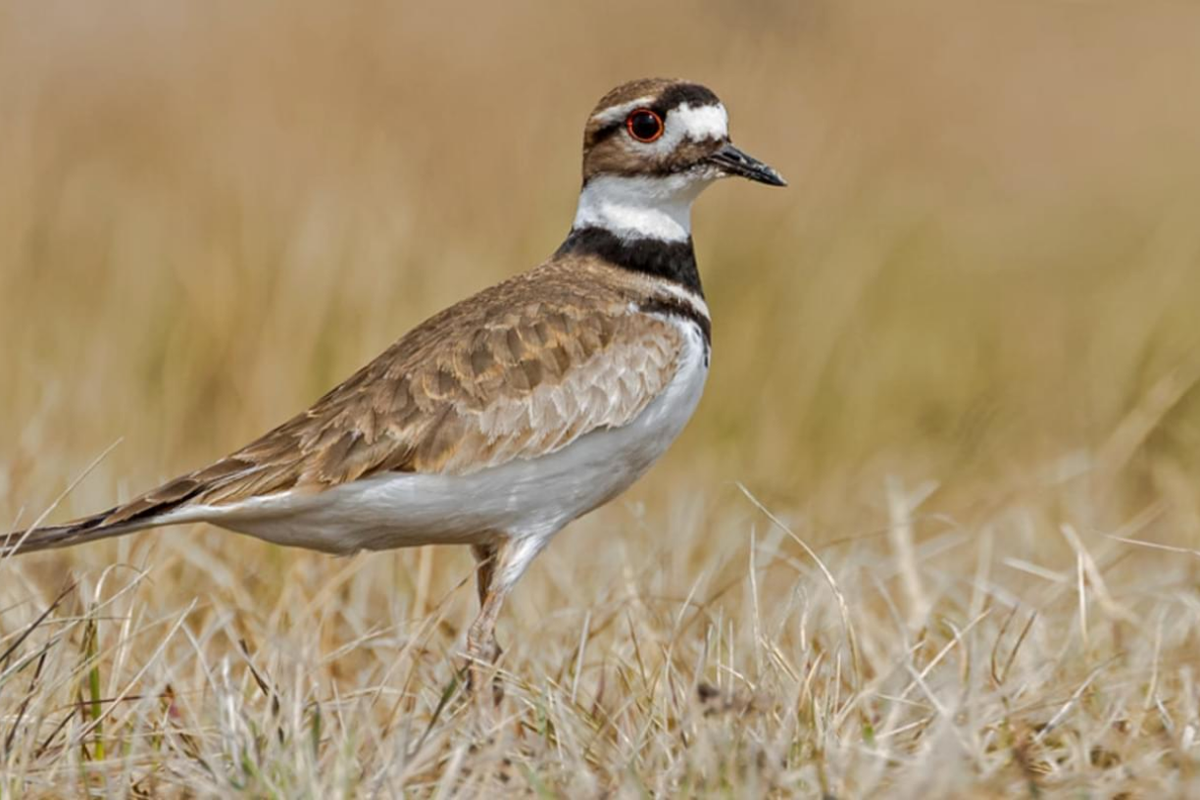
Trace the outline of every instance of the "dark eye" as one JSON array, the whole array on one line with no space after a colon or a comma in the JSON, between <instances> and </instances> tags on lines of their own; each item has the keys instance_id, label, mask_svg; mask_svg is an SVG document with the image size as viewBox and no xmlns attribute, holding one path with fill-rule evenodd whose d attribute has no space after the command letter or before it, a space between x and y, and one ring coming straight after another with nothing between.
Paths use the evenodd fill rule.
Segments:
<instances>
[{"instance_id":1,"label":"dark eye","mask_svg":"<svg viewBox=\"0 0 1200 800\"><path fill-rule=\"evenodd\" d=\"M636 109L627 118L626 125L630 135L639 142L648 143L656 140L664 133L664 127L662 119L658 114L649 109Z\"/></svg>"}]
</instances>

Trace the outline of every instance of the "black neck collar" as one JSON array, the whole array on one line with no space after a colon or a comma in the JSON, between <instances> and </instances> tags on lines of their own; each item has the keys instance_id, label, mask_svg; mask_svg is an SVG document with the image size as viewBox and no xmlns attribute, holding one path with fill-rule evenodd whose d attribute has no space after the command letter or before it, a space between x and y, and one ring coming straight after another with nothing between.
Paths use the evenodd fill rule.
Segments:
<instances>
[{"instance_id":1,"label":"black neck collar","mask_svg":"<svg viewBox=\"0 0 1200 800\"><path fill-rule=\"evenodd\" d=\"M572 230L555 255L595 255L619 267L674 281L701 297L703 293L692 244L691 238L681 242L671 242L649 238L626 240L603 228L589 226Z\"/></svg>"}]
</instances>

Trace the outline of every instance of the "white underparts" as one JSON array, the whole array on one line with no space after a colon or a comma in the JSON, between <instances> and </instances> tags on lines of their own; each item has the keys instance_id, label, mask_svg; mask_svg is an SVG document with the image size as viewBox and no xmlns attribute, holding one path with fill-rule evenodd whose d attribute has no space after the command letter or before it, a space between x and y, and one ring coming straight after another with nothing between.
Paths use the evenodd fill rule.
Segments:
<instances>
[{"instance_id":1,"label":"white underparts","mask_svg":"<svg viewBox=\"0 0 1200 800\"><path fill-rule=\"evenodd\" d=\"M685 242L690 236L690 215L693 202L712 179L706 175L680 173L675 175L637 177L600 174L590 179L581 192L573 227L577 229L592 227L602 228L625 240L648 238L671 242Z\"/></svg>"}]
</instances>

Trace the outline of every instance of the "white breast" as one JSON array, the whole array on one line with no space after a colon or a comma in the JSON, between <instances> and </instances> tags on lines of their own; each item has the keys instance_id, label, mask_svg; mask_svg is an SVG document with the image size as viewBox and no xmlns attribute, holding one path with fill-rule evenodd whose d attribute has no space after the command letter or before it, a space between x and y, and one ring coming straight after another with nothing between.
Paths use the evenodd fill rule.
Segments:
<instances>
[{"instance_id":1,"label":"white breast","mask_svg":"<svg viewBox=\"0 0 1200 800\"><path fill-rule=\"evenodd\" d=\"M627 426L590 432L561 450L533 460L521 460L462 476L402 473L381 474L318 493L286 492L228 507L189 508L172 515L175 521L202 520L277 543L338 553L442 543L469 543L488 533L500 533L518 538L551 536L569 522L603 504L625 490L659 458L684 427L700 400L708 368L708 345L696 324L676 317L662 317L681 328L685 342L678 369L668 386Z\"/></svg>"}]
</instances>

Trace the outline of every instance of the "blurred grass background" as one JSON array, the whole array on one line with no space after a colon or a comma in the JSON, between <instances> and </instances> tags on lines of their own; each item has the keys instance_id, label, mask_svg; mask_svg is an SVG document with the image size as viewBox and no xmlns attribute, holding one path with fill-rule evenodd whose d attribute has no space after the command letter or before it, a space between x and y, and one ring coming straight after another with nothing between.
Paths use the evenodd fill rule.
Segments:
<instances>
[{"instance_id":1,"label":"blurred grass background","mask_svg":"<svg viewBox=\"0 0 1200 800\"><path fill-rule=\"evenodd\" d=\"M53 512L54 521L94 511L228 452L306 405L430 313L549 255L570 226L578 184L581 128L595 100L615 83L643 75L677 75L711 85L731 109L734 141L790 179L784 191L731 182L710 189L694 212L696 247L715 323L713 372L695 420L661 464L625 497L567 530L533 568L500 623L512 670L537 686L577 665L599 707L610 672L631 675L638 632L665 645L661 660L688 680L743 672L757 691L777 678L763 665L781 651L803 668L787 675L832 710L823 758L853 786L864 752L850 707L893 714L895 733L918 725L843 673L837 610L816 571L754 576L755 559L805 555L754 512L738 481L820 548L848 594L866 677L883 683L894 662L913 656L910 633L953 641L993 606L1037 610L1020 680L1035 697L1002 724L1035 731L1102 659L1140 653L1106 689L1136 741L1116 762L1161 768L1160 729L1142 721L1157 687L1178 688L1168 712L1192 720L1196 569L1189 555L1119 551L1096 534L1115 531L1185 547L1200 546L1200 224L1200 106L1190 85L1200 51L1200 5L1091 0L612 3L173 2L0 1L0 520L29 524L108 446L123 440ZM196 698L181 722L217 752L229 738L214 721L210 664L237 655L240 635L261 646L278 674L306 665L291 697L321 701L371 684L402 692L417 710L435 707L460 627L474 613L469 589L439 604L469 572L467 556L446 548L342 561L276 549L199 526L4 564L5 643L55 597L66 564L89 581L114 560L153 568L126 612L187 619L194 649L173 644L174 671L155 662L149 687ZM980 653L1012 634L1000 612L976 628ZM1059 529L1067 521L1104 557L1085 588L1086 550ZM647 709L676 708L650 683L627 692ZM133 641L136 667L149 651L108 623L99 627L117 653ZM1102 736L1113 716L1097 701L1078 730ZM765 620L780 614L774 651L761 651L759 592ZM971 714L993 713L1000 700L970 684ZM592 618L606 649L571 653ZM694 592L706 621L675 640ZM602 767L567 760L563 786ZM116 659L113 687L138 684ZM40 699L53 709L71 694L61 686ZM930 613L934 607L957 625L951 638ZM421 679L396 688L399 662ZM239 702L258 702L245 673ZM25 713L10 691L5 720ZM323 749L324 764L354 747ZM631 711L629 730L653 729ZM930 542L914 554L904 535Z\"/></svg>"},{"instance_id":2,"label":"blurred grass background","mask_svg":"<svg viewBox=\"0 0 1200 800\"><path fill-rule=\"evenodd\" d=\"M693 483L740 479L770 499L797 502L897 471L940 480L948 502L955 486L1004 485L1068 453L1094 454L1162 379L1185 384L1136 450L1132 474L1141 490L1167 472L1193 480L1200 462L1200 410L1191 388L1197 363L1200 232L1200 109L1185 88L1200 40L1200 8L1180 3L719 3L584 6L357 3L8 3L0 11L0 428L7 518L47 503L93 457L121 436L121 445L66 502L80 513L128 493L220 455L302 407L433 310L546 257L569 227L577 184L580 124L597 96L620 80L647 74L679 75L711 84L732 108L734 138L792 180L785 192L722 184L696 208L696 245L716 323L716 369L694 426L637 496L653 497L691 472Z\"/></svg>"}]
</instances>

